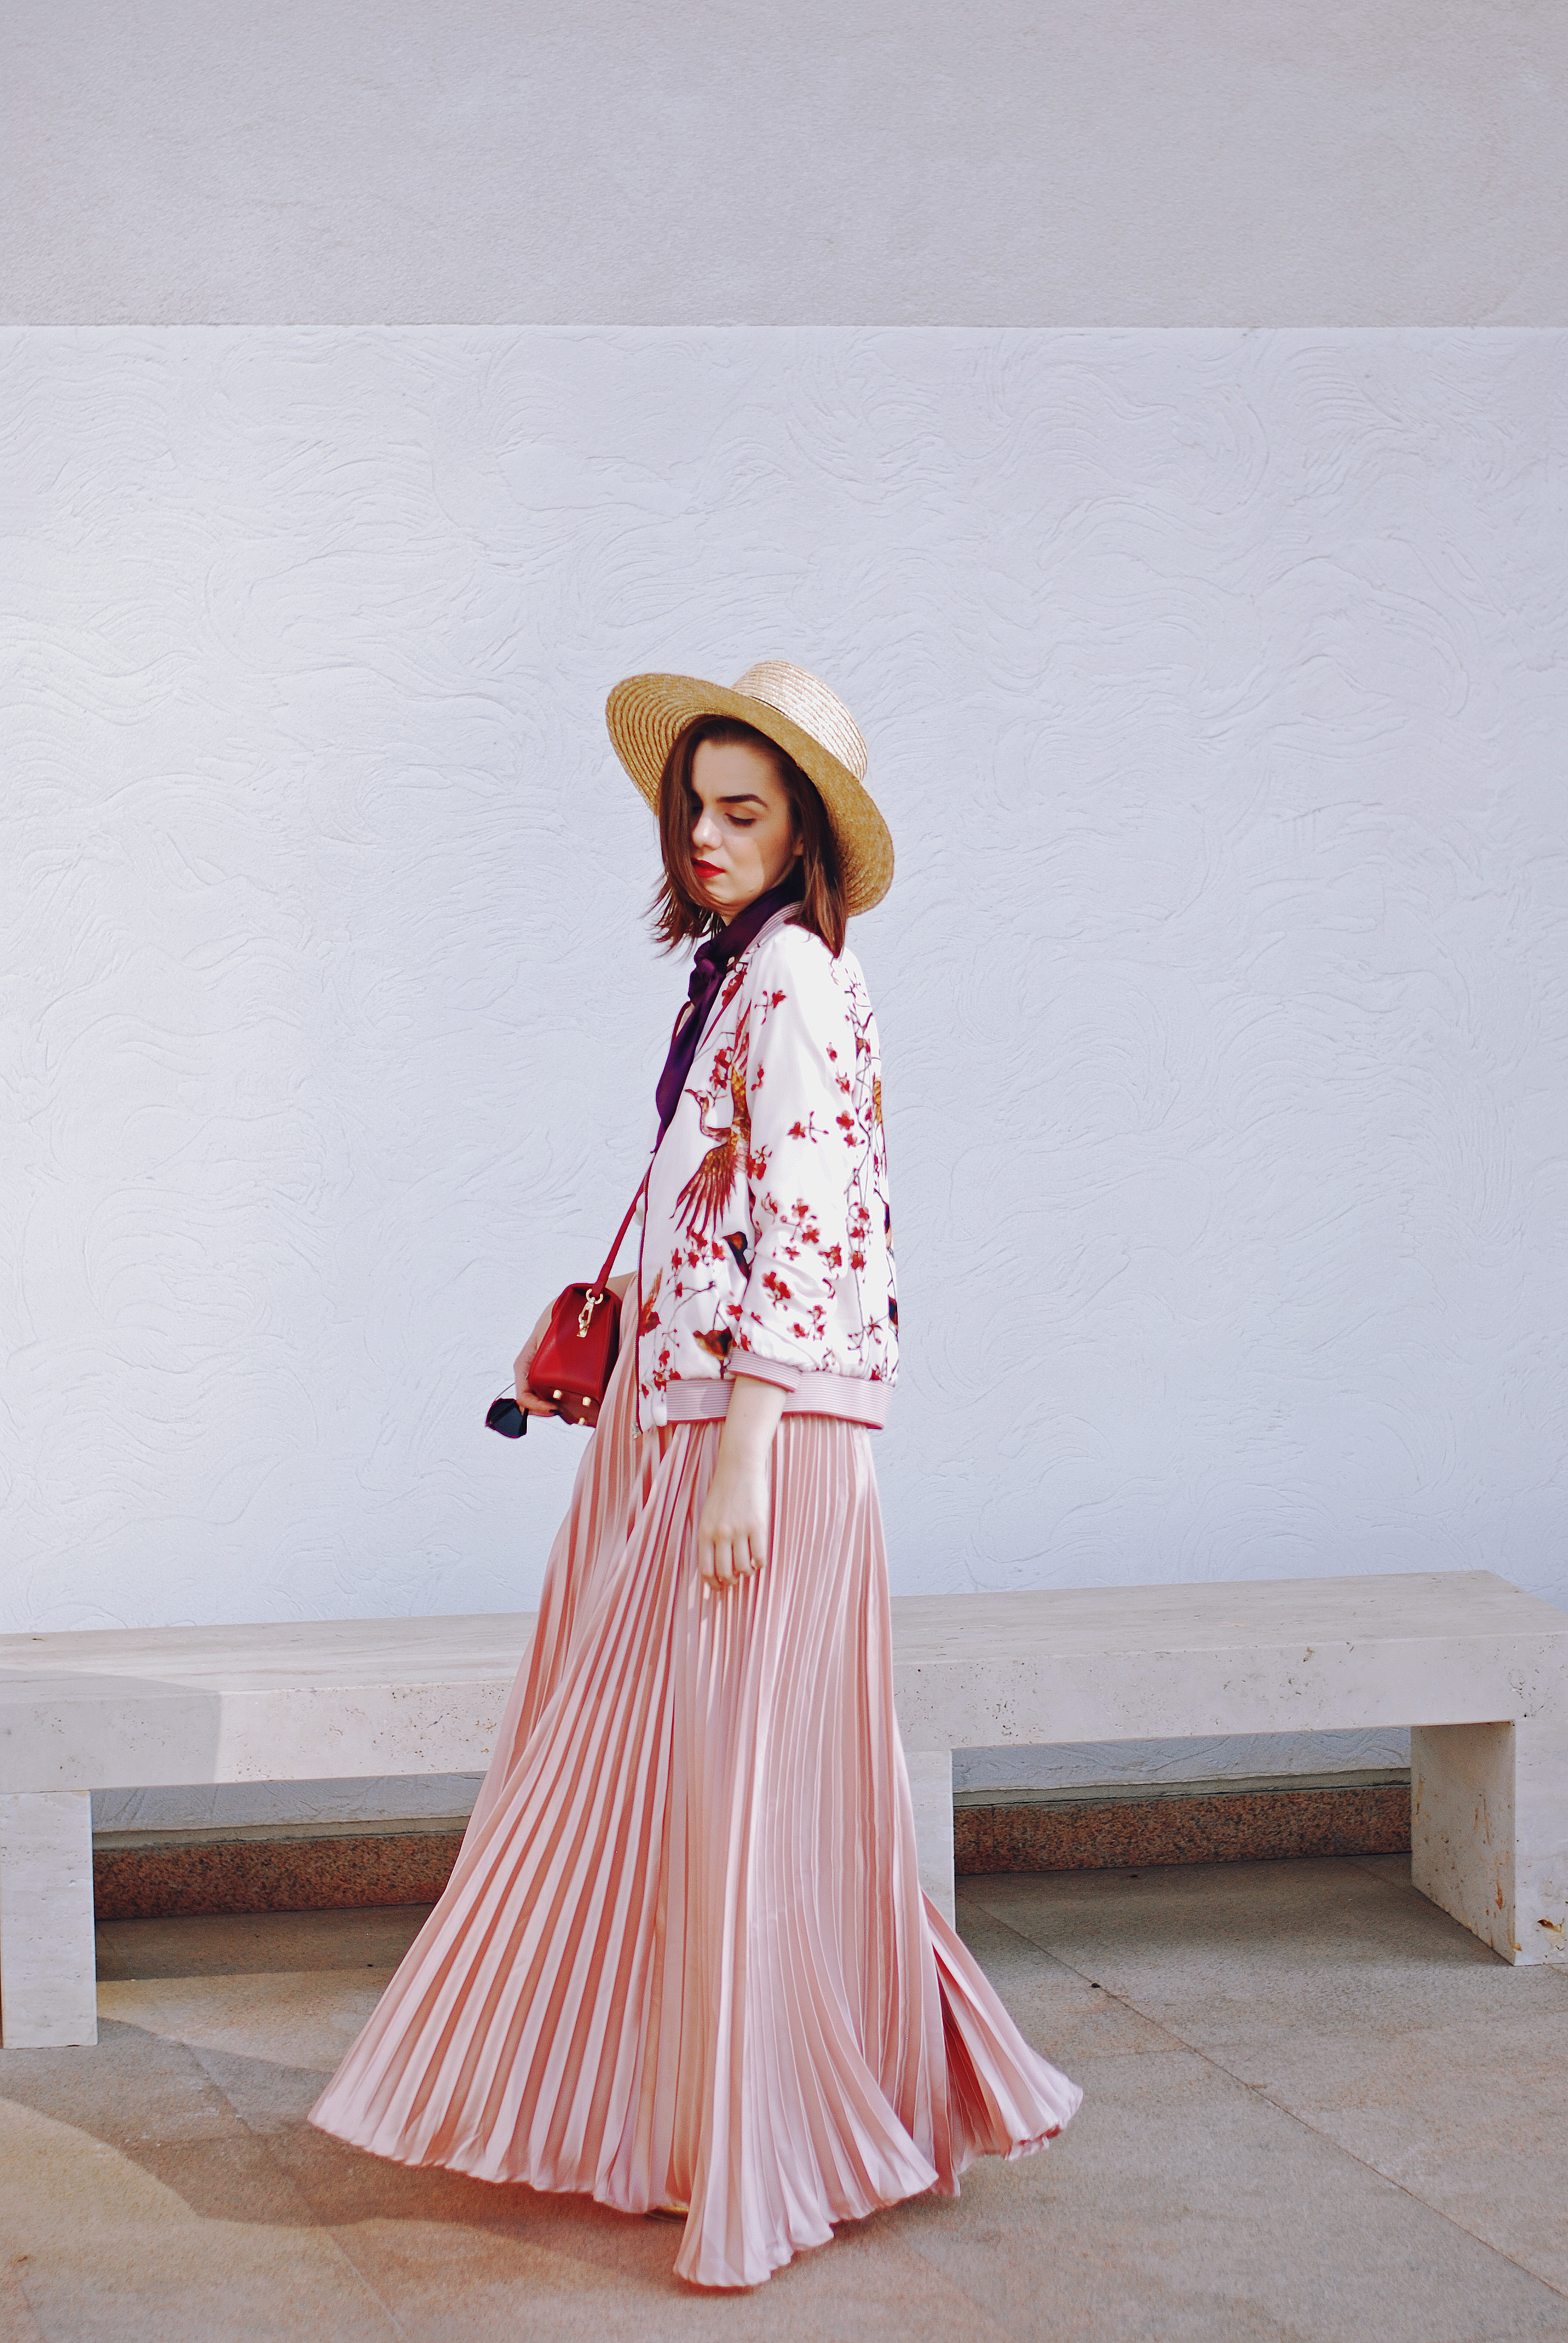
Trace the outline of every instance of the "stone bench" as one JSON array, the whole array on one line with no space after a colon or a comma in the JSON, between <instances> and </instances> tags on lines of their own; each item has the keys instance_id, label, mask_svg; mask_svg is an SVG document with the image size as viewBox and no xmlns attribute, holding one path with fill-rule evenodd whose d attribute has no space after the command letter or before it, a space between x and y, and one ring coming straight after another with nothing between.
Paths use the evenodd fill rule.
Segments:
<instances>
[{"instance_id":1,"label":"stone bench","mask_svg":"<svg viewBox=\"0 0 1568 2343\"><path fill-rule=\"evenodd\" d=\"M1568 1615L1487 1572L1429 1574L906 1599L894 1603L897 1703L910 1767L923 1884L950 1914L953 1898L951 1755L954 1748L1411 1726L1414 1884L1510 1962L1568 1960ZM75 2045L95 2040L90 1799L93 1789L474 1772L483 1768L533 1622L529 1614L472 1617L12 1636L0 1643L0 2027L6 2046Z\"/></svg>"}]
</instances>

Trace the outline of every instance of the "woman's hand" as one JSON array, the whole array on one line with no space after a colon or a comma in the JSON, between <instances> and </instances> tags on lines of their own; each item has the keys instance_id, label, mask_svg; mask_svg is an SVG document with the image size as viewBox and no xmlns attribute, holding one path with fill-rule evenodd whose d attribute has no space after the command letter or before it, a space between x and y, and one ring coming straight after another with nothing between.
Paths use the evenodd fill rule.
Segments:
<instances>
[{"instance_id":1,"label":"woman's hand","mask_svg":"<svg viewBox=\"0 0 1568 2343\"><path fill-rule=\"evenodd\" d=\"M553 1309L553 1303L542 1312L523 1349L516 1359L514 1368L516 1395L519 1408L528 1413L549 1416L558 1415L559 1411L552 1403L542 1400L528 1389L528 1376L532 1361L549 1326Z\"/></svg>"},{"instance_id":2,"label":"woman's hand","mask_svg":"<svg viewBox=\"0 0 1568 2343\"><path fill-rule=\"evenodd\" d=\"M741 1373L733 1379L714 1473L708 1489L697 1529L698 1564L704 1584L714 1588L724 1588L760 1570L768 1560L770 1503L770 1463L773 1441L787 1395L783 1388Z\"/></svg>"}]
</instances>

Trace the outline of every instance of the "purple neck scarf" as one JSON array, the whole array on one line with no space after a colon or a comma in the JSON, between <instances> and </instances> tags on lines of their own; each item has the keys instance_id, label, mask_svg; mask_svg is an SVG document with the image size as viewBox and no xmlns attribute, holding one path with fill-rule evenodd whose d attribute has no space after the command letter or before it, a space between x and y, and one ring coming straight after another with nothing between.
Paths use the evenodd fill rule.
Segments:
<instances>
[{"instance_id":1,"label":"purple neck scarf","mask_svg":"<svg viewBox=\"0 0 1568 2343\"><path fill-rule=\"evenodd\" d=\"M673 1119L711 1009L729 970L774 914L803 896L803 875L798 861L783 880L746 907L728 927L704 942L696 954L689 986L689 1007L676 1028L656 1091L659 1122L658 1146Z\"/></svg>"}]
</instances>

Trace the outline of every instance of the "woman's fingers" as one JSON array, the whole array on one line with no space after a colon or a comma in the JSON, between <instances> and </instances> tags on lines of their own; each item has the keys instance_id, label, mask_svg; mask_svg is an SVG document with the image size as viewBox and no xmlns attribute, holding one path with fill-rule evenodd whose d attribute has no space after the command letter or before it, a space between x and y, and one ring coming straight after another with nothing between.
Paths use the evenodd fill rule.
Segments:
<instances>
[{"instance_id":1,"label":"woman's fingers","mask_svg":"<svg viewBox=\"0 0 1568 2343\"><path fill-rule=\"evenodd\" d=\"M519 1407L528 1413L548 1416L557 1415L560 1411L552 1404L539 1398L528 1389L528 1374L532 1362L550 1322L551 1312L547 1310L541 1316L514 1363L515 1392Z\"/></svg>"},{"instance_id":2,"label":"woman's fingers","mask_svg":"<svg viewBox=\"0 0 1568 2343\"><path fill-rule=\"evenodd\" d=\"M706 1582L716 1587L729 1586L739 1574L739 1559L735 1534L726 1527L719 1527L699 1537L699 1572Z\"/></svg>"},{"instance_id":3,"label":"woman's fingers","mask_svg":"<svg viewBox=\"0 0 1568 2343\"><path fill-rule=\"evenodd\" d=\"M515 1363L514 1374L516 1394L519 1407L531 1413L553 1415L559 1412L550 1403L543 1401L528 1388L528 1374L537 1344L529 1343Z\"/></svg>"},{"instance_id":4,"label":"woman's fingers","mask_svg":"<svg viewBox=\"0 0 1568 2343\"><path fill-rule=\"evenodd\" d=\"M767 1560L766 1542L756 1527L742 1527L699 1537L699 1572L704 1582L721 1588L758 1574Z\"/></svg>"}]
</instances>

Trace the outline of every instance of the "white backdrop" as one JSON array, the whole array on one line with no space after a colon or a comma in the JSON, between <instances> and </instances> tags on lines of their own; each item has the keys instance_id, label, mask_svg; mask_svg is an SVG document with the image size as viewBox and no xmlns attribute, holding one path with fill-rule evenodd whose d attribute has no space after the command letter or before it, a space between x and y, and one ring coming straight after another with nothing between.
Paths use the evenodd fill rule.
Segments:
<instances>
[{"instance_id":1,"label":"white backdrop","mask_svg":"<svg viewBox=\"0 0 1568 2343\"><path fill-rule=\"evenodd\" d=\"M839 688L860 720L900 859L890 900L853 929L883 1027L905 1352L893 1424L878 1443L896 1591L1483 1565L1568 1602L1563 1390L1568 1354L1568 860L1564 854L1564 334L1520 331L113 330L3 336L5 826L7 1624L35 1627L523 1607L533 1600L579 1438L552 1425L513 1449L480 1425L538 1303L596 1261L638 1172L652 1079L683 978L645 940L654 833L603 736L605 690L642 665L734 676L758 656L795 657Z\"/></svg>"},{"instance_id":2,"label":"white backdrop","mask_svg":"<svg viewBox=\"0 0 1568 2343\"><path fill-rule=\"evenodd\" d=\"M190 0L6 0L0 96L0 322L35 325L497 323L946 325L1568 324L1568 208L1563 201L1563 117L1568 103L1568 10L1536 0L1007 0L963 9L946 0L681 0L678 7L594 0L276 0L246 8Z\"/></svg>"}]
</instances>

